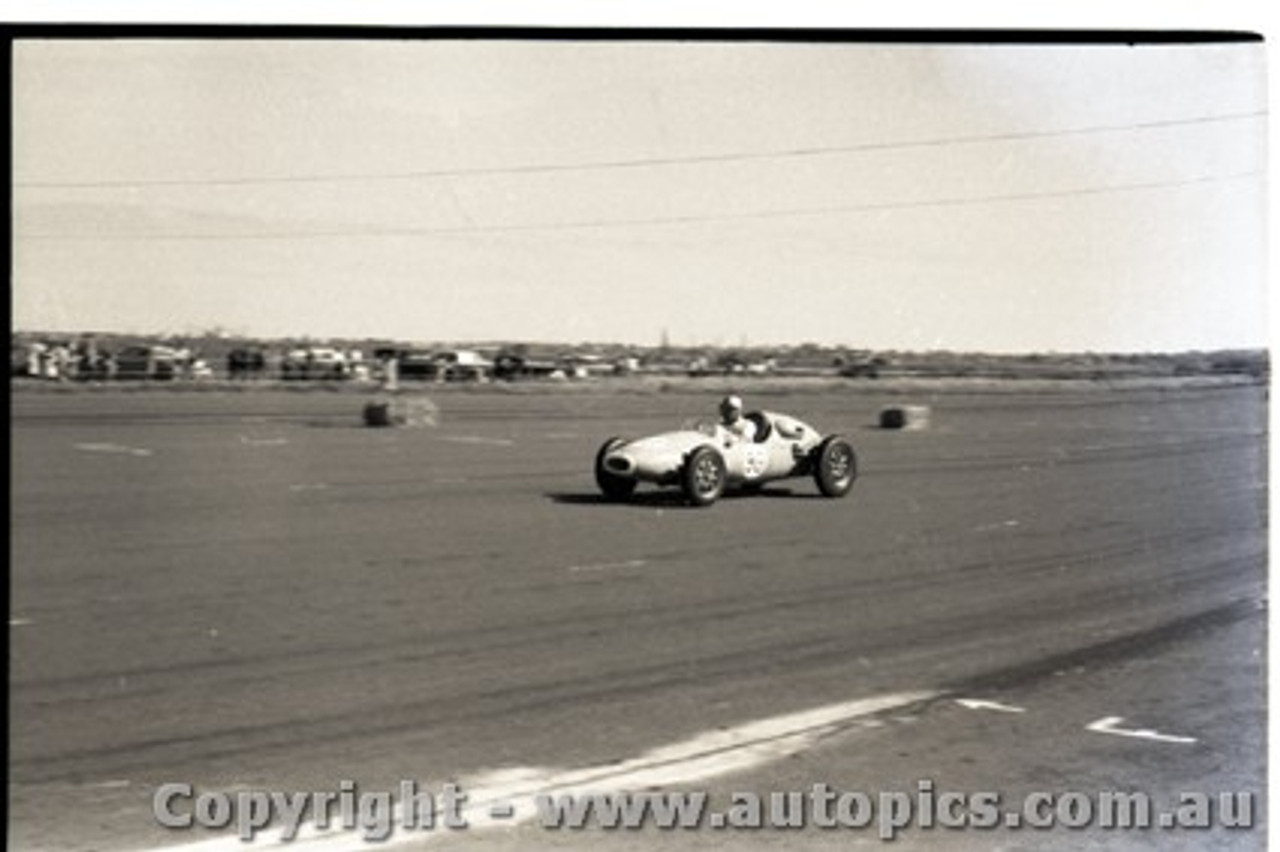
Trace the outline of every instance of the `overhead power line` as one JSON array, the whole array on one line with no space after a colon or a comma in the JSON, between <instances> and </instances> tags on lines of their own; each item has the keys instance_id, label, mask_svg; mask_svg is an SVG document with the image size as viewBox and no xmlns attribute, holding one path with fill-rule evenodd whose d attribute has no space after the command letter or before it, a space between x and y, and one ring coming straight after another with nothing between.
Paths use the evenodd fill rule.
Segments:
<instances>
[{"instance_id":1,"label":"overhead power line","mask_svg":"<svg viewBox=\"0 0 1280 852\"><path fill-rule=\"evenodd\" d=\"M501 225L471 225L436 227L351 228L263 233L211 233L63 234L17 233L16 238L32 240L105 241L256 241L461 235L603 229L740 221L875 212L889 212L919 209L1022 202L1144 191L1226 182L1261 175L1262 171L1253 170L1231 174L1203 176L1177 180L1133 183L1071 189L913 200L787 208L736 213L712 214Z\"/></svg>"},{"instance_id":2,"label":"overhead power line","mask_svg":"<svg viewBox=\"0 0 1280 852\"><path fill-rule=\"evenodd\" d=\"M227 178L119 179L88 181L17 181L13 188L28 190L216 186L239 186L409 180L457 177L532 174L743 162L814 157L893 150L903 150L998 142L1006 142L1157 129L1253 119L1268 115L1265 110L1110 125L1100 125L1054 130L1024 131L846 145L802 147L765 152L746 152L609 160L582 163L542 164L421 170L382 173L312 174Z\"/></svg>"}]
</instances>

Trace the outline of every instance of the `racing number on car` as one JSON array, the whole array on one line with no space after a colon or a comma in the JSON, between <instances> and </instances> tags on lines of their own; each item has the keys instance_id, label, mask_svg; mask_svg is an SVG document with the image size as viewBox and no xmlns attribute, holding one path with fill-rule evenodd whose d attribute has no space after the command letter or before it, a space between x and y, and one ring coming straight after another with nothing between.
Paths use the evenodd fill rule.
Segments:
<instances>
[{"instance_id":1,"label":"racing number on car","mask_svg":"<svg viewBox=\"0 0 1280 852\"><path fill-rule=\"evenodd\" d=\"M768 451L764 446L752 445L747 447L744 456L744 463L743 474L746 479L754 479L763 475L767 467L768 457Z\"/></svg>"}]
</instances>

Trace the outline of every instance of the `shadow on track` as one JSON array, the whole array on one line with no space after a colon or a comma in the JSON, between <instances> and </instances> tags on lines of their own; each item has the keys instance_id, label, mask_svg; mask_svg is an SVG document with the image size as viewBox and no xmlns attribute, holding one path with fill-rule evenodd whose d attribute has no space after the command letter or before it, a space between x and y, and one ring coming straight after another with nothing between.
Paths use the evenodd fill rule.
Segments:
<instances>
[{"instance_id":1,"label":"shadow on track","mask_svg":"<svg viewBox=\"0 0 1280 852\"><path fill-rule=\"evenodd\" d=\"M611 499L598 492L551 492L543 495L558 504L625 508L702 508L691 506L679 490L654 490L637 492L625 500ZM766 488L750 490L733 490L722 495L717 502L734 501L741 499L763 498L808 499L827 499L816 493L796 492L786 488Z\"/></svg>"}]
</instances>

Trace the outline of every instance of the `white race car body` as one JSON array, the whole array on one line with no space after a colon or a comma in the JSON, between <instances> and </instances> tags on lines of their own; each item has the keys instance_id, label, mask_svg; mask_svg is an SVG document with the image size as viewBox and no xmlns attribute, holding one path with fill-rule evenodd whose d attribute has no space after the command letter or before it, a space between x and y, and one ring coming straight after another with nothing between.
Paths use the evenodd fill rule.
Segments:
<instances>
[{"instance_id":1,"label":"white race car body","mask_svg":"<svg viewBox=\"0 0 1280 852\"><path fill-rule=\"evenodd\" d=\"M788 477L815 475L823 468L829 488L818 485L830 496L843 496L857 474L853 450L846 440L833 435L825 439L817 430L786 414L762 411L745 415L755 426L753 439L742 438L719 424L710 423L634 440L612 439L601 448L596 461L597 482L606 495L617 499L629 496L638 481L662 485L682 485L692 501L702 506L715 500L724 487L757 485ZM823 449L834 445L835 473L822 465ZM690 465L695 457L702 468L701 483Z\"/></svg>"}]
</instances>

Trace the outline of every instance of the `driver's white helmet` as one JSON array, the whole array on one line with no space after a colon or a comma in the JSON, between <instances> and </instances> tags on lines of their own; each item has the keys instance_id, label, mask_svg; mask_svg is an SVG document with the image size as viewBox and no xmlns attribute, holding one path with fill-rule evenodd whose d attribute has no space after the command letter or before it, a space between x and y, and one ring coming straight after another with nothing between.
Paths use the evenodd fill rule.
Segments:
<instances>
[{"instance_id":1,"label":"driver's white helmet","mask_svg":"<svg viewBox=\"0 0 1280 852\"><path fill-rule=\"evenodd\" d=\"M724 398L720 406L721 412L727 414L733 411L741 412L743 405L741 398L735 395L731 395Z\"/></svg>"}]
</instances>

